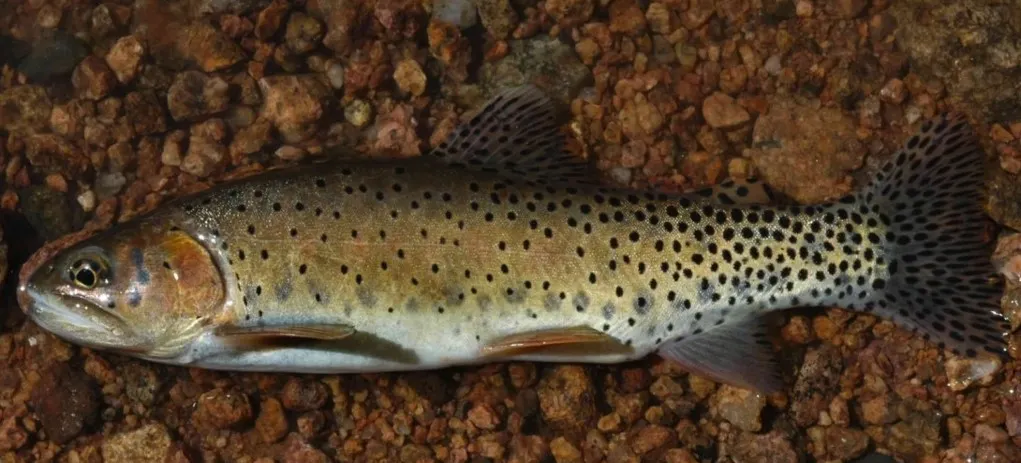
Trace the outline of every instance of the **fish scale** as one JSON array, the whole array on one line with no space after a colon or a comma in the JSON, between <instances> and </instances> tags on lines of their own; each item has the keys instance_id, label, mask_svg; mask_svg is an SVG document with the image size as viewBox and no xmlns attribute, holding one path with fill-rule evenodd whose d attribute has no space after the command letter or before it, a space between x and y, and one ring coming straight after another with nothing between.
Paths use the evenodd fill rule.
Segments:
<instances>
[{"instance_id":1,"label":"fish scale","mask_svg":"<svg viewBox=\"0 0 1021 463\"><path fill-rule=\"evenodd\" d=\"M154 324L162 330L154 344L174 346L135 354L158 361L223 369L306 372L397 371L507 360L611 363L635 359L656 352L702 374L751 389L774 390L781 385L762 314L798 306L831 306L882 315L960 353L1004 352L1005 323L997 304L999 288L986 282L991 270L980 236L977 153L960 120L945 118L927 124L865 189L835 202L808 206L768 204L768 190L755 182L730 184L681 196L599 185L588 166L563 150L549 102L534 89L515 89L494 99L431 154L416 159L331 162L287 169L213 187L75 247L52 268L70 268L73 280L96 251L97 268L131 269L123 277L130 298L121 303L113 280L101 299L78 289L76 297L128 305L117 316L143 311L172 291L160 287L160 273L221 273L222 297L189 298L191 289L176 286L175 308ZM34 298L34 313L60 306L35 287L60 287L44 280L21 292ZM189 235L166 246L159 238L165 233ZM39 312L34 318L57 332L62 328ZM153 274L142 283L131 274Z\"/></svg>"}]
</instances>

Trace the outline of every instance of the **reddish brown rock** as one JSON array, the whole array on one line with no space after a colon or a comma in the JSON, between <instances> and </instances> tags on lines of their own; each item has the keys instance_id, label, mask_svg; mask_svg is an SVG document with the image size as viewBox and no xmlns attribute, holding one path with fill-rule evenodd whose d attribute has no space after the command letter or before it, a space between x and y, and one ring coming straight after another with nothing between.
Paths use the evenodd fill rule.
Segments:
<instances>
[{"instance_id":1,"label":"reddish brown rock","mask_svg":"<svg viewBox=\"0 0 1021 463\"><path fill-rule=\"evenodd\" d=\"M267 443L272 443L276 442L284 437L288 430L288 422L282 406L279 401L273 398L268 398L261 401L259 415L256 419L255 424L255 428L262 440Z\"/></svg>"},{"instance_id":2,"label":"reddish brown rock","mask_svg":"<svg viewBox=\"0 0 1021 463\"><path fill-rule=\"evenodd\" d=\"M290 7L289 1L281 0L275 0L257 15L254 27L254 35L261 40L268 40L278 31Z\"/></svg>"},{"instance_id":3,"label":"reddish brown rock","mask_svg":"<svg viewBox=\"0 0 1021 463\"><path fill-rule=\"evenodd\" d=\"M281 393L281 402L286 409L296 411L306 411L315 410L323 407L328 399L328 391L325 385L319 381L301 380L294 378L290 378L286 383Z\"/></svg>"},{"instance_id":4,"label":"reddish brown rock","mask_svg":"<svg viewBox=\"0 0 1021 463\"><path fill-rule=\"evenodd\" d=\"M583 24L590 18L594 10L595 2L588 0L548 0L545 4L547 12L562 26L567 27Z\"/></svg>"},{"instance_id":5,"label":"reddish brown rock","mask_svg":"<svg viewBox=\"0 0 1021 463\"><path fill-rule=\"evenodd\" d=\"M145 461L152 461L167 462L172 461L175 451L172 439L166 427L161 424L149 424L138 429L112 435L105 439L100 446L104 463L131 463Z\"/></svg>"},{"instance_id":6,"label":"reddish brown rock","mask_svg":"<svg viewBox=\"0 0 1021 463\"><path fill-rule=\"evenodd\" d=\"M214 389L199 396L196 402L196 407L191 418L193 423L200 429L212 430L227 429L235 427L252 419L252 409L247 396L239 391L229 391L221 389Z\"/></svg>"},{"instance_id":7,"label":"reddish brown rock","mask_svg":"<svg viewBox=\"0 0 1021 463\"><path fill-rule=\"evenodd\" d=\"M470 410L467 415L467 420L477 427L484 430L494 430L500 423L500 419L496 411L490 406L484 403L477 405Z\"/></svg>"},{"instance_id":8,"label":"reddish brown rock","mask_svg":"<svg viewBox=\"0 0 1021 463\"><path fill-rule=\"evenodd\" d=\"M703 101L702 110L703 116L708 124L714 128L732 128L750 121L750 116L746 110L738 104L736 100L724 93L720 92L716 92L709 96Z\"/></svg>"},{"instance_id":9,"label":"reddish brown rock","mask_svg":"<svg viewBox=\"0 0 1021 463\"><path fill-rule=\"evenodd\" d=\"M637 433L630 441L631 449L638 455L645 459L652 461L660 461L664 453L670 448L676 445L677 437L673 429L664 426L654 425L650 425L640 429Z\"/></svg>"},{"instance_id":10,"label":"reddish brown rock","mask_svg":"<svg viewBox=\"0 0 1021 463\"><path fill-rule=\"evenodd\" d=\"M124 84L131 82L139 72L141 67L141 63L145 53L144 45L137 37L131 35L119 38L104 57L107 64L117 77L118 81Z\"/></svg>"},{"instance_id":11,"label":"reddish brown rock","mask_svg":"<svg viewBox=\"0 0 1021 463\"><path fill-rule=\"evenodd\" d=\"M732 458L736 461L771 463L795 463L799 462L798 454L794 449L790 440L776 430L766 434L754 434L745 432L739 433L733 445L729 449Z\"/></svg>"},{"instance_id":12,"label":"reddish brown rock","mask_svg":"<svg viewBox=\"0 0 1021 463\"><path fill-rule=\"evenodd\" d=\"M88 170L90 166L90 161L79 148L63 137L52 134L39 134L31 136L25 140L25 152L28 162L36 168L45 173L62 173L72 178L76 178Z\"/></svg>"},{"instance_id":13,"label":"reddish brown rock","mask_svg":"<svg viewBox=\"0 0 1021 463\"><path fill-rule=\"evenodd\" d=\"M182 53L195 62L203 72L212 72L222 70L234 65L245 58L244 53L240 47L221 31L203 22L195 22L182 29L179 44Z\"/></svg>"},{"instance_id":14,"label":"reddish brown rock","mask_svg":"<svg viewBox=\"0 0 1021 463\"><path fill-rule=\"evenodd\" d=\"M331 90L317 75L289 75L283 76L264 77L258 81L264 100L260 116L274 124L285 141L291 143L302 141L312 135L318 122L326 110L331 99Z\"/></svg>"},{"instance_id":15,"label":"reddish brown rock","mask_svg":"<svg viewBox=\"0 0 1021 463\"><path fill-rule=\"evenodd\" d=\"M506 38L514 28L518 18L514 10L511 6L509 0L477 0L477 5L480 18L482 23L493 37L500 39Z\"/></svg>"},{"instance_id":16,"label":"reddish brown rock","mask_svg":"<svg viewBox=\"0 0 1021 463\"><path fill-rule=\"evenodd\" d=\"M778 98L771 102L769 112L758 117L753 132L753 147L745 151L745 155L750 157L769 185L802 203L817 203L845 195L852 190L850 172L861 167L866 151L857 137L857 127L854 121L836 108L819 107L817 103L798 103L792 100Z\"/></svg>"},{"instance_id":17,"label":"reddish brown rock","mask_svg":"<svg viewBox=\"0 0 1021 463\"><path fill-rule=\"evenodd\" d=\"M229 102L229 84L221 78L216 76L209 76L199 71L186 71L177 75L167 94L167 103L171 116L178 121L196 120L206 116L218 113L227 109Z\"/></svg>"},{"instance_id":18,"label":"reddish brown rock","mask_svg":"<svg viewBox=\"0 0 1021 463\"><path fill-rule=\"evenodd\" d=\"M539 403L543 418L551 427L566 436L583 436L587 427L592 425L596 416L595 401L596 392L591 379L584 367L567 365L561 365L548 370L539 383L538 390Z\"/></svg>"},{"instance_id":19,"label":"reddish brown rock","mask_svg":"<svg viewBox=\"0 0 1021 463\"><path fill-rule=\"evenodd\" d=\"M827 409L832 399L839 391L839 384L843 363L838 350L828 345L823 345L807 352L803 361L791 394L791 412L796 423L801 426L810 426L818 420L821 412Z\"/></svg>"},{"instance_id":20,"label":"reddish brown rock","mask_svg":"<svg viewBox=\"0 0 1021 463\"><path fill-rule=\"evenodd\" d=\"M87 99L96 100L100 99L108 95L117 84L117 77L103 59L93 55L88 56L77 66L72 74L72 83L80 96Z\"/></svg>"},{"instance_id":21,"label":"reddish brown rock","mask_svg":"<svg viewBox=\"0 0 1021 463\"><path fill-rule=\"evenodd\" d=\"M64 104L53 107L50 117L50 128L58 134L67 137L81 137L85 124L86 117L94 117L96 111L94 103L90 100L74 99Z\"/></svg>"},{"instance_id":22,"label":"reddish brown rock","mask_svg":"<svg viewBox=\"0 0 1021 463\"><path fill-rule=\"evenodd\" d=\"M868 448L870 441L869 437L865 432L856 429L833 426L826 429L825 439L827 452L832 457L844 461L852 460L862 455Z\"/></svg>"},{"instance_id":23,"label":"reddish brown rock","mask_svg":"<svg viewBox=\"0 0 1021 463\"><path fill-rule=\"evenodd\" d=\"M306 14L295 12L290 15L287 23L284 40L290 50L298 54L304 54L309 52L318 46L324 35L324 29L322 24L314 18Z\"/></svg>"},{"instance_id":24,"label":"reddish brown rock","mask_svg":"<svg viewBox=\"0 0 1021 463\"><path fill-rule=\"evenodd\" d=\"M166 114L154 91L137 91L128 93L124 99L124 116L131 126L136 135L148 135L161 133L167 130Z\"/></svg>"},{"instance_id":25,"label":"reddish brown rock","mask_svg":"<svg viewBox=\"0 0 1021 463\"><path fill-rule=\"evenodd\" d=\"M761 414L766 404L766 398L761 394L755 392L726 385L723 385L712 397L710 403L710 410L716 416L726 420L745 431L756 432L762 428Z\"/></svg>"},{"instance_id":26,"label":"reddish brown rock","mask_svg":"<svg viewBox=\"0 0 1021 463\"><path fill-rule=\"evenodd\" d=\"M633 0L614 0L609 6L610 30L614 32L632 35L637 35L643 33L646 27L646 17L637 3Z\"/></svg>"},{"instance_id":27,"label":"reddish brown rock","mask_svg":"<svg viewBox=\"0 0 1021 463\"><path fill-rule=\"evenodd\" d=\"M557 463L581 463L584 461L582 452L570 442L562 436L558 436L551 441L550 446L550 450Z\"/></svg>"},{"instance_id":28,"label":"reddish brown rock","mask_svg":"<svg viewBox=\"0 0 1021 463\"><path fill-rule=\"evenodd\" d=\"M65 364L59 364L43 370L41 379L32 392L31 405L42 426L48 440L64 444L83 432L97 420L100 404L100 397L94 381L84 373Z\"/></svg>"},{"instance_id":29,"label":"reddish brown rock","mask_svg":"<svg viewBox=\"0 0 1021 463\"><path fill-rule=\"evenodd\" d=\"M30 132L45 129L48 123L52 107L52 102L43 87L31 85L21 85L12 87L0 93L0 129L11 131L25 131Z\"/></svg>"}]
</instances>

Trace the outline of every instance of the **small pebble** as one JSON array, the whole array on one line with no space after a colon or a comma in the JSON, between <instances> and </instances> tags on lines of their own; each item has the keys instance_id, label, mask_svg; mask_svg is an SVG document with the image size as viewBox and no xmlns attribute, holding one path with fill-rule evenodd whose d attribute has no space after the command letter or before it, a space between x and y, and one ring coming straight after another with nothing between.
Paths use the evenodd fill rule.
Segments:
<instances>
[{"instance_id":1,"label":"small pebble","mask_svg":"<svg viewBox=\"0 0 1021 463\"><path fill-rule=\"evenodd\" d=\"M355 99L344 108L344 113L345 119L357 127L363 127L369 122L372 116L372 109L368 102L360 99Z\"/></svg>"},{"instance_id":2,"label":"small pebble","mask_svg":"<svg viewBox=\"0 0 1021 463\"><path fill-rule=\"evenodd\" d=\"M393 77L400 89L414 96L420 96L425 92L426 86L426 76L417 62L411 59L405 59L398 63L394 72Z\"/></svg>"}]
</instances>

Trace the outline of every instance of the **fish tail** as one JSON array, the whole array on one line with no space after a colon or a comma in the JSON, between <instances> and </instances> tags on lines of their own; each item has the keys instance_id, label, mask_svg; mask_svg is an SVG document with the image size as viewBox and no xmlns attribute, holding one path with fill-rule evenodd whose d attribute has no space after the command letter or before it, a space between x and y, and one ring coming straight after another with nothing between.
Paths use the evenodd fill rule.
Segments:
<instances>
[{"instance_id":1,"label":"fish tail","mask_svg":"<svg viewBox=\"0 0 1021 463\"><path fill-rule=\"evenodd\" d=\"M870 185L842 202L852 202L864 212L879 216L885 226L886 235L877 246L884 247L885 264L877 266L877 276L871 280L871 302L865 308L929 339L959 355L975 356L980 351L1006 356L1009 325L1001 310L1002 288L990 259L991 248L983 206L984 151L964 117L954 114L941 116L925 123L879 172Z\"/></svg>"}]
</instances>

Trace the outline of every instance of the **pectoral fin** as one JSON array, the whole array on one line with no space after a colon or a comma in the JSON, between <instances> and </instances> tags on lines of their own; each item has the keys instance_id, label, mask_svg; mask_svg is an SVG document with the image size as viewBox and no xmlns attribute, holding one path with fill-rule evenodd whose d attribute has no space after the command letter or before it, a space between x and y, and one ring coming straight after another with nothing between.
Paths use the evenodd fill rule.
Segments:
<instances>
[{"instance_id":1,"label":"pectoral fin","mask_svg":"<svg viewBox=\"0 0 1021 463\"><path fill-rule=\"evenodd\" d=\"M524 354L579 355L610 354L619 353L624 354L633 352L633 349L613 337L587 326L535 331L510 335L493 340L482 348L482 355L487 358L516 356Z\"/></svg>"},{"instance_id":2,"label":"pectoral fin","mask_svg":"<svg viewBox=\"0 0 1021 463\"><path fill-rule=\"evenodd\" d=\"M689 372L731 385L761 392L771 393L783 389L784 382L780 372L779 363L773 351L773 346L769 339L765 320L760 317L754 317L749 319L716 327L708 331L671 343L664 344L658 351L660 356L678 363Z\"/></svg>"},{"instance_id":3,"label":"pectoral fin","mask_svg":"<svg viewBox=\"0 0 1021 463\"><path fill-rule=\"evenodd\" d=\"M352 326L343 324L317 324L304 325L278 325L240 326L232 325L222 326L216 329L215 333L225 339L252 342L269 341L283 339L302 339L318 341L334 341L346 338L357 332Z\"/></svg>"}]
</instances>

